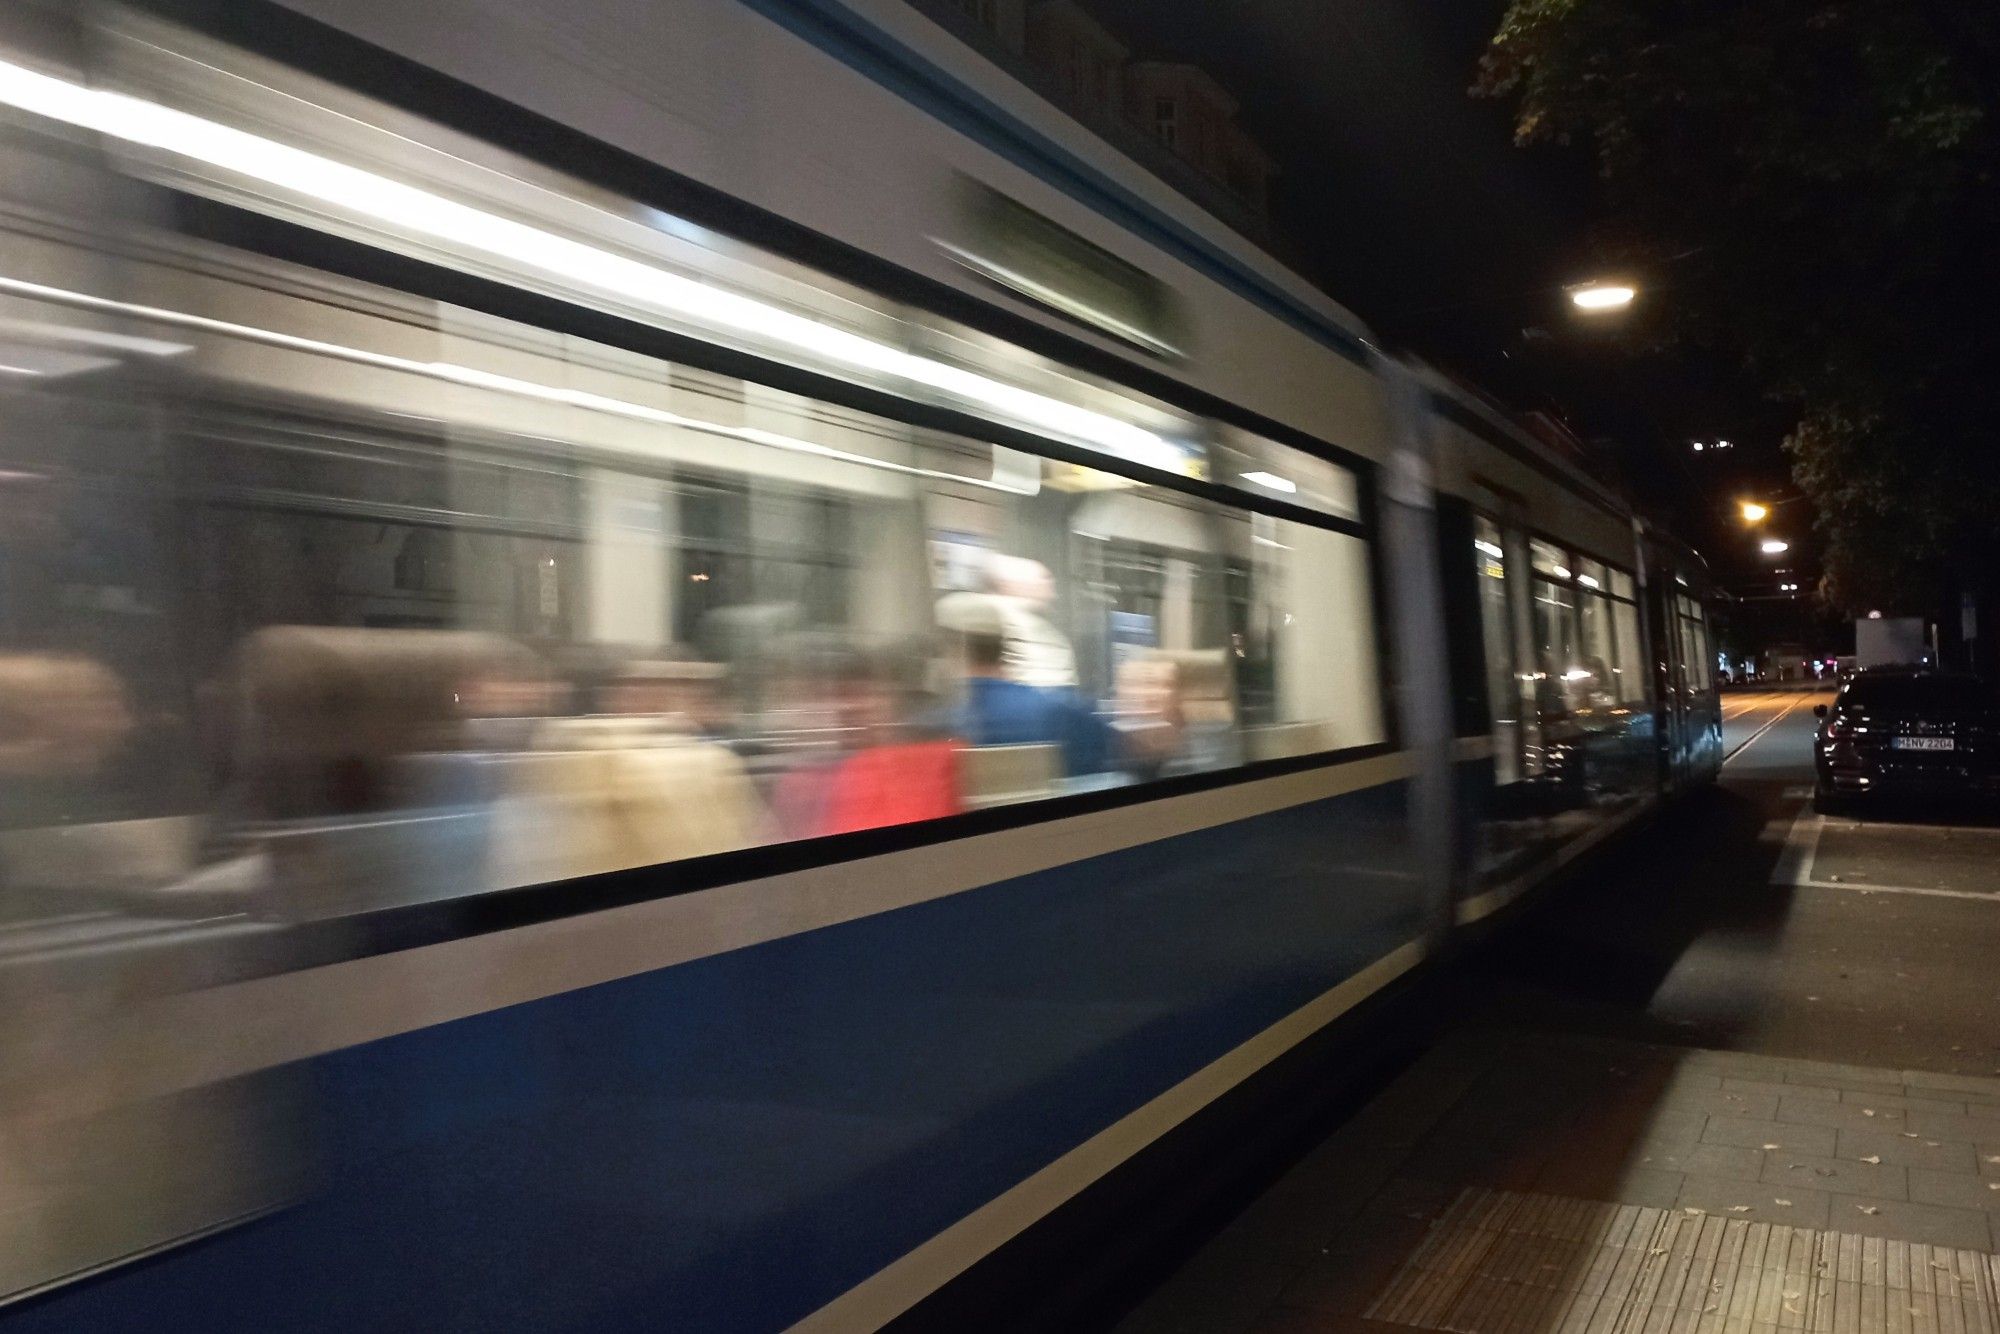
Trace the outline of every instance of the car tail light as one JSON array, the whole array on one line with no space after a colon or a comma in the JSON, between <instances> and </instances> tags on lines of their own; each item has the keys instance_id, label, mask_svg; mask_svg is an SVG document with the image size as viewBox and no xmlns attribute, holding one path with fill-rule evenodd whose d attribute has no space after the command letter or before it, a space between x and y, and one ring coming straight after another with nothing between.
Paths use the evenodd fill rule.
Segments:
<instances>
[{"instance_id":1,"label":"car tail light","mask_svg":"<svg viewBox=\"0 0 2000 1334\"><path fill-rule=\"evenodd\" d=\"M1849 737L1853 731L1852 723L1841 717L1835 715L1826 722L1825 735L1828 740L1837 740Z\"/></svg>"}]
</instances>

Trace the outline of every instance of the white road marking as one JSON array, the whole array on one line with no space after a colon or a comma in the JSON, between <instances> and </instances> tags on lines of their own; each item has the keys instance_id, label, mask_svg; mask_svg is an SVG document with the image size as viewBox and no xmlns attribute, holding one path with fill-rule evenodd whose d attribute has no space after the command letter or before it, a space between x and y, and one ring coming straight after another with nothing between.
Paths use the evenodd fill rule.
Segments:
<instances>
[{"instance_id":1,"label":"white road marking","mask_svg":"<svg viewBox=\"0 0 2000 1334\"><path fill-rule=\"evenodd\" d=\"M1884 894L1978 900L2000 903L2000 892L1984 892L1921 887L1887 886L1864 883L1834 882L1813 880L1793 887L1799 888L1846 890L1863 894Z\"/></svg>"},{"instance_id":2,"label":"white road marking","mask_svg":"<svg viewBox=\"0 0 2000 1334\"><path fill-rule=\"evenodd\" d=\"M1824 817L1806 807L1801 810L1789 829L1783 850L1770 882L1773 886L1796 887L1812 884L1811 872L1816 859L1819 841L1825 825Z\"/></svg>"},{"instance_id":3,"label":"white road marking","mask_svg":"<svg viewBox=\"0 0 2000 1334\"><path fill-rule=\"evenodd\" d=\"M1881 885L1867 882L1817 879L1813 874L1822 836L1829 823L1825 816L1807 809L1801 811L1789 828L1784 848L1769 883L1774 887L1843 890L1865 894L1885 894L1979 900L2000 903L2000 891L1974 891L1926 887ZM2000 833L1996 830L1954 828L1946 832ZM1865 822L1855 822L1848 827L1864 828Z\"/></svg>"}]
</instances>

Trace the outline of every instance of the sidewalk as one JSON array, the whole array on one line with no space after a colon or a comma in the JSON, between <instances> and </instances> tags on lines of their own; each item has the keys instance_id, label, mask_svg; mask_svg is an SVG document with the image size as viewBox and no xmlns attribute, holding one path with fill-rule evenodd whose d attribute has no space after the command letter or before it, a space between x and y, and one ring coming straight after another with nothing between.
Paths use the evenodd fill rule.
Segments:
<instances>
[{"instance_id":1,"label":"sidewalk","mask_svg":"<svg viewBox=\"0 0 2000 1334\"><path fill-rule=\"evenodd\" d=\"M1433 1051L1235 1219L1119 1326L1120 1334L1437 1330L1479 1334L2000 1334L2000 1080L1671 1048L1599 1039L1487 1030L1462 1033Z\"/></svg>"}]
</instances>

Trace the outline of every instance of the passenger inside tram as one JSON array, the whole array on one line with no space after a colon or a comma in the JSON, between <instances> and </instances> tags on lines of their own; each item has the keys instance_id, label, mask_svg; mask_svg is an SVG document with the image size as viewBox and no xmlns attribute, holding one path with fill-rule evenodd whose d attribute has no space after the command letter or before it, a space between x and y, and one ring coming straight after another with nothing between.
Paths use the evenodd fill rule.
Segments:
<instances>
[{"instance_id":1,"label":"passenger inside tram","mask_svg":"<svg viewBox=\"0 0 2000 1334\"><path fill-rule=\"evenodd\" d=\"M959 593L940 606L939 621L957 633L964 680L962 702L951 718L950 730L973 747L1054 747L1060 754L1062 774L1071 779L1115 771L1119 758L1111 729L1095 707L1068 684L1030 684L1017 676L1019 659L1009 662L1010 628L1018 624L998 596ZM1034 674L1038 680L1047 680L1046 664Z\"/></svg>"},{"instance_id":2,"label":"passenger inside tram","mask_svg":"<svg viewBox=\"0 0 2000 1334\"><path fill-rule=\"evenodd\" d=\"M0 386L0 497L38 496L0 536L0 896L11 922L89 909L165 920L233 913L284 923L455 898L1381 742L1383 734L1368 552L1347 508L1354 486L1338 466L1235 433L1244 463L1294 473L1329 500L1327 526L1263 513L1207 490L1024 455L781 391L394 295L269 264L263 284L105 259L134 300L123 315L82 314L59 298L0 297L0 316L48 341L141 349Z\"/></svg>"}]
</instances>

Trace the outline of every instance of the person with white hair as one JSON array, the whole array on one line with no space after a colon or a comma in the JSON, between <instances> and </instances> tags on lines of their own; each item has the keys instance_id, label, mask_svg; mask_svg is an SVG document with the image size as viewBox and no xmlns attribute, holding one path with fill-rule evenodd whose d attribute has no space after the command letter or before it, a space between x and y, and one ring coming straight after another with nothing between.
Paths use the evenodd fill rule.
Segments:
<instances>
[{"instance_id":1,"label":"person with white hair","mask_svg":"<svg viewBox=\"0 0 2000 1334\"><path fill-rule=\"evenodd\" d=\"M987 574L992 597L1003 618L1003 671L1006 679L1040 689L1074 690L1078 684L1074 651L1067 637L1045 615L1054 600L1054 581L1047 566L1029 558L997 554L990 558Z\"/></svg>"}]
</instances>

